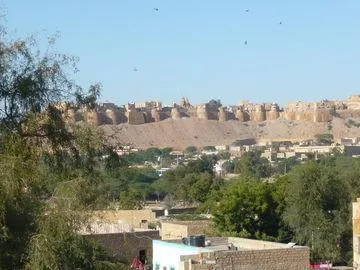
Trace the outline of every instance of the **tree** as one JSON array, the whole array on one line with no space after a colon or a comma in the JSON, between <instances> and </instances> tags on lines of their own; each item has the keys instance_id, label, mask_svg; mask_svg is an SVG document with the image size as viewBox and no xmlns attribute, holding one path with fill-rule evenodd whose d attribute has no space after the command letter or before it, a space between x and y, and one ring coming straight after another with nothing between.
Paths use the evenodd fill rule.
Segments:
<instances>
[{"instance_id":1,"label":"tree","mask_svg":"<svg viewBox=\"0 0 360 270\"><path fill-rule=\"evenodd\" d=\"M326 134L316 134L315 136L316 140L319 144L326 145L331 145L331 144L333 141L333 136L332 134L328 134L324 133Z\"/></svg>"},{"instance_id":2,"label":"tree","mask_svg":"<svg viewBox=\"0 0 360 270\"><path fill-rule=\"evenodd\" d=\"M299 162L296 157L292 157L278 161L275 165L273 170L278 174L285 174L289 172L292 168L298 164L299 164Z\"/></svg>"},{"instance_id":3,"label":"tree","mask_svg":"<svg viewBox=\"0 0 360 270\"><path fill-rule=\"evenodd\" d=\"M67 75L74 63L74 58L61 55L49 49L45 55L37 53L36 42L32 39L9 41L5 32L0 32L0 193L0 265L2 269L20 269L24 268L37 269L93 269L101 264L104 257L95 244L78 235L76 231L86 221L79 213L84 212L96 204L99 181L97 179L98 173L95 169L99 151L91 136L77 136L67 128L63 120L59 101L66 99L71 102L77 99L82 105L94 103L99 92L100 85L91 86L88 96L82 95L82 91ZM88 135L88 129L81 134Z\"/></svg>"},{"instance_id":4,"label":"tree","mask_svg":"<svg viewBox=\"0 0 360 270\"><path fill-rule=\"evenodd\" d=\"M242 176L246 178L247 177L253 177L258 179L261 178L265 178L271 176L272 170L271 166L268 160L264 158L261 158L261 152L257 151L251 151L246 153L240 158L235 161L235 173L239 173Z\"/></svg>"},{"instance_id":5,"label":"tree","mask_svg":"<svg viewBox=\"0 0 360 270\"><path fill-rule=\"evenodd\" d=\"M124 158L126 163L131 164L143 164L146 162L152 162L154 163L160 161L160 158L163 164L170 164L172 160L170 154L172 150L171 148L164 148L162 149L158 148L152 147L143 151L135 152L137 153L132 153Z\"/></svg>"},{"instance_id":6,"label":"tree","mask_svg":"<svg viewBox=\"0 0 360 270\"><path fill-rule=\"evenodd\" d=\"M226 160L230 159L231 155L230 152L226 151L220 151L219 153L219 157L220 159L224 159Z\"/></svg>"},{"instance_id":7,"label":"tree","mask_svg":"<svg viewBox=\"0 0 360 270\"><path fill-rule=\"evenodd\" d=\"M167 190L166 183L163 178L159 180L155 181L151 186L157 196L157 200L160 200L160 196L166 193Z\"/></svg>"},{"instance_id":8,"label":"tree","mask_svg":"<svg viewBox=\"0 0 360 270\"><path fill-rule=\"evenodd\" d=\"M192 201L201 202L205 202L210 192L214 182L212 177L213 176L208 173L201 173L196 180L191 186L188 192L189 192L189 197Z\"/></svg>"},{"instance_id":9,"label":"tree","mask_svg":"<svg viewBox=\"0 0 360 270\"><path fill-rule=\"evenodd\" d=\"M120 197L118 203L119 208L122 209L130 210L133 209L141 209L143 204L143 197L140 191L136 189L132 188L129 189L120 193Z\"/></svg>"},{"instance_id":10,"label":"tree","mask_svg":"<svg viewBox=\"0 0 360 270\"><path fill-rule=\"evenodd\" d=\"M213 107L217 109L221 107L222 105L220 99L214 100L216 99L211 99L207 104L211 107Z\"/></svg>"},{"instance_id":11,"label":"tree","mask_svg":"<svg viewBox=\"0 0 360 270\"><path fill-rule=\"evenodd\" d=\"M295 238L299 244L307 245L311 247L311 254L312 260L329 260L337 262L342 262L345 254L349 248L349 229L351 232L351 225L349 226L351 218L351 212L350 208L351 202L351 186L341 175L342 168L336 167L336 160L332 158L323 159L319 162L314 161L310 161L293 169L288 176L290 180L285 198L286 202L286 206L284 216L286 222L295 231Z\"/></svg>"},{"instance_id":12,"label":"tree","mask_svg":"<svg viewBox=\"0 0 360 270\"><path fill-rule=\"evenodd\" d=\"M203 149L205 151L216 151L216 150L215 146L204 146Z\"/></svg>"},{"instance_id":13,"label":"tree","mask_svg":"<svg viewBox=\"0 0 360 270\"><path fill-rule=\"evenodd\" d=\"M193 201L201 202L205 201L211 189L215 188L217 184L213 176L213 166L216 162L216 157L209 157L205 156L200 159L191 161L185 166L181 165L174 169L166 172L160 179L155 181L153 185L152 185L158 195L162 194L171 195L175 200L186 202L195 202Z\"/></svg>"},{"instance_id":14,"label":"tree","mask_svg":"<svg viewBox=\"0 0 360 270\"><path fill-rule=\"evenodd\" d=\"M157 179L159 178L154 169L150 168L134 168L118 168L114 170L107 170L105 173L103 183L105 187L106 193L110 202L113 201L122 200L120 194L127 195L126 191L127 192L131 189L134 191L140 191L142 198L141 200L145 200L147 197L153 193L153 188L152 186Z\"/></svg>"},{"instance_id":15,"label":"tree","mask_svg":"<svg viewBox=\"0 0 360 270\"><path fill-rule=\"evenodd\" d=\"M220 232L233 233L242 237L277 240L281 218L276 211L278 204L273 196L273 186L274 185L254 180L240 179L220 192L222 195L213 210L214 219L215 225Z\"/></svg>"},{"instance_id":16,"label":"tree","mask_svg":"<svg viewBox=\"0 0 360 270\"><path fill-rule=\"evenodd\" d=\"M187 154L192 155L196 153L197 152L197 148L194 146L189 146L185 148L184 153Z\"/></svg>"}]
</instances>

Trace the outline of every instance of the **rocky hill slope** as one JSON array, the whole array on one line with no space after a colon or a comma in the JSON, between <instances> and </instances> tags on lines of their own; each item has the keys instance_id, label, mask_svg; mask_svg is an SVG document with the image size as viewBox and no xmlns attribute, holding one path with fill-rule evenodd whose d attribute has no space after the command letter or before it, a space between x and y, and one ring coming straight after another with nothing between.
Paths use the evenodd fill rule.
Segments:
<instances>
[{"instance_id":1,"label":"rocky hill slope","mask_svg":"<svg viewBox=\"0 0 360 270\"><path fill-rule=\"evenodd\" d=\"M289 121L281 119L261 122L250 122L228 121L224 122L213 120L206 120L191 118L185 119L168 119L163 121L139 125L122 124L118 125L106 125L100 127L105 133L113 144L132 145L139 148L158 147L172 147L180 150L190 146L202 147L209 145L219 145L230 144L236 140L242 140L247 139L259 141L282 141L286 140L299 141L312 138L317 134L332 133L335 138L360 136L360 128L353 125L349 127L347 119L334 118L331 122L325 122L317 123L306 121ZM356 124L360 120L354 119Z\"/></svg>"}]
</instances>

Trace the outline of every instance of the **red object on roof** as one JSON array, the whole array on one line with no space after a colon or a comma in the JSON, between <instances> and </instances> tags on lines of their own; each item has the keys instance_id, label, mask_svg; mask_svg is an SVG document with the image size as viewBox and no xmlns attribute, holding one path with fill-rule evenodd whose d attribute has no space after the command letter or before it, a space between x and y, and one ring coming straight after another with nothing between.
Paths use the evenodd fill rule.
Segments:
<instances>
[{"instance_id":1,"label":"red object on roof","mask_svg":"<svg viewBox=\"0 0 360 270\"><path fill-rule=\"evenodd\" d=\"M138 259L140 258L134 258L132 264L131 263L131 268L140 270L144 270L144 266L142 262Z\"/></svg>"},{"instance_id":2,"label":"red object on roof","mask_svg":"<svg viewBox=\"0 0 360 270\"><path fill-rule=\"evenodd\" d=\"M324 270L329 269L333 266L332 265L331 263L318 263L316 264L310 264L310 267L308 268L313 269L322 269Z\"/></svg>"}]
</instances>

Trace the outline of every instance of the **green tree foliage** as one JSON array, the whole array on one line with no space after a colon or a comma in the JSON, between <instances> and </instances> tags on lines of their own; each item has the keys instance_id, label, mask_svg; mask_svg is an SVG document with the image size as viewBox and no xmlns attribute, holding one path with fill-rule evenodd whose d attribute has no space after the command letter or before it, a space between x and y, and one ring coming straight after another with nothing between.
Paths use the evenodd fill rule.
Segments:
<instances>
[{"instance_id":1,"label":"green tree foliage","mask_svg":"<svg viewBox=\"0 0 360 270\"><path fill-rule=\"evenodd\" d=\"M216 151L216 150L215 146L204 146L203 149L205 151Z\"/></svg>"},{"instance_id":2,"label":"green tree foliage","mask_svg":"<svg viewBox=\"0 0 360 270\"><path fill-rule=\"evenodd\" d=\"M211 107L213 107L217 109L221 107L222 105L220 99L214 100L216 99L211 99L207 104Z\"/></svg>"},{"instance_id":3,"label":"green tree foliage","mask_svg":"<svg viewBox=\"0 0 360 270\"><path fill-rule=\"evenodd\" d=\"M171 158L170 153L172 150L172 148L163 148L163 149L151 147L143 151L132 153L124 157L126 163L131 164L144 164L145 162L149 162L156 163L161 161L163 163L167 162L167 163L171 162Z\"/></svg>"},{"instance_id":4,"label":"green tree foliage","mask_svg":"<svg viewBox=\"0 0 360 270\"><path fill-rule=\"evenodd\" d=\"M208 194L213 186L214 183L212 175L208 173L201 173L196 180L191 185L188 191L189 197L191 200L200 202L204 202L207 198Z\"/></svg>"},{"instance_id":5,"label":"green tree foliage","mask_svg":"<svg viewBox=\"0 0 360 270\"><path fill-rule=\"evenodd\" d=\"M185 148L184 152L185 154L192 155L197 153L197 148L194 146L189 146Z\"/></svg>"},{"instance_id":6,"label":"green tree foliage","mask_svg":"<svg viewBox=\"0 0 360 270\"><path fill-rule=\"evenodd\" d=\"M236 146L242 146L243 145L243 141L241 140L235 140L234 143L233 141L231 145Z\"/></svg>"},{"instance_id":7,"label":"green tree foliage","mask_svg":"<svg viewBox=\"0 0 360 270\"><path fill-rule=\"evenodd\" d=\"M109 170L105 173L104 178L104 183L108 200L111 201L115 201L119 199L119 195L123 194L125 197L129 192L131 190L137 190L140 195L141 199L139 200L143 201L154 192L152 186L154 182L159 178L154 169L150 168L140 168L133 167L129 168L118 168L114 170ZM134 194L134 192L130 192L130 194Z\"/></svg>"},{"instance_id":8,"label":"green tree foliage","mask_svg":"<svg viewBox=\"0 0 360 270\"><path fill-rule=\"evenodd\" d=\"M324 259L342 262L346 261L350 247L351 223L351 202L353 198L353 189L359 191L359 185L358 181L360 174L352 169L346 168L350 165L345 163L343 157L336 158L328 158L321 160L321 162L310 161L305 164L293 169L289 175L290 182L287 189L285 215L284 213L285 220L294 231L296 240L301 244L305 244L311 247L313 259ZM355 183L354 179L354 175L357 179ZM352 163L351 159L346 161Z\"/></svg>"},{"instance_id":9,"label":"green tree foliage","mask_svg":"<svg viewBox=\"0 0 360 270\"><path fill-rule=\"evenodd\" d=\"M315 138L318 144L327 145L331 145L332 141L333 143L333 139L334 139L332 134L324 133L326 134L319 134L315 135Z\"/></svg>"},{"instance_id":10,"label":"green tree foliage","mask_svg":"<svg viewBox=\"0 0 360 270\"><path fill-rule=\"evenodd\" d=\"M174 199L186 202L195 202L193 201L201 202L205 201L207 196L211 189L216 187L218 184L213 177L212 167L216 162L216 157L204 157L198 160L191 161L185 166L180 166L173 170L167 172L158 180L154 182L153 187L155 191L160 194L170 194Z\"/></svg>"},{"instance_id":11,"label":"green tree foliage","mask_svg":"<svg viewBox=\"0 0 360 270\"><path fill-rule=\"evenodd\" d=\"M344 124L349 128L355 127L359 128L360 127L360 123L359 123L352 119L350 119Z\"/></svg>"},{"instance_id":12,"label":"green tree foliage","mask_svg":"<svg viewBox=\"0 0 360 270\"><path fill-rule=\"evenodd\" d=\"M235 169L235 162L231 160L227 160L229 161L226 161L224 165L225 167L225 171L228 173L234 173Z\"/></svg>"},{"instance_id":13,"label":"green tree foliage","mask_svg":"<svg viewBox=\"0 0 360 270\"><path fill-rule=\"evenodd\" d=\"M289 158L283 159L275 163L272 169L272 173L277 174L285 174L289 172L292 168L300 163L297 159L296 157L293 157Z\"/></svg>"},{"instance_id":14,"label":"green tree foliage","mask_svg":"<svg viewBox=\"0 0 360 270\"><path fill-rule=\"evenodd\" d=\"M95 133L85 127L74 128L73 132L66 127L56 103L64 99L82 99L82 105L93 102L98 95L99 85L91 87L88 97L83 95L81 90L67 75L74 63L74 59L55 53L50 48L44 56L37 52L36 43L34 39L8 41L5 31L0 33L0 173L0 269L93 269L107 265L113 265L111 261L103 262L104 255L95 244L80 236L76 232L86 219L79 215L98 204L100 183L97 169L101 148Z\"/></svg>"},{"instance_id":15,"label":"green tree foliage","mask_svg":"<svg viewBox=\"0 0 360 270\"><path fill-rule=\"evenodd\" d=\"M264 158L261 158L261 152L259 151L251 151L246 153L240 158L235 161L235 173L239 174L243 177L253 177L258 179L263 178L270 177L272 173L272 168L268 160Z\"/></svg>"},{"instance_id":16,"label":"green tree foliage","mask_svg":"<svg viewBox=\"0 0 360 270\"><path fill-rule=\"evenodd\" d=\"M132 209L141 209L143 206L143 195L138 189L132 188L127 189L127 190L120 192L120 195L118 199L118 203L117 205L119 209L131 210Z\"/></svg>"},{"instance_id":17,"label":"green tree foliage","mask_svg":"<svg viewBox=\"0 0 360 270\"><path fill-rule=\"evenodd\" d=\"M219 158L222 159L230 159L231 155L230 152L226 151L220 151L219 154Z\"/></svg>"},{"instance_id":18,"label":"green tree foliage","mask_svg":"<svg viewBox=\"0 0 360 270\"><path fill-rule=\"evenodd\" d=\"M277 213L278 203L273 194L275 191L274 184L266 183L254 180L240 179L222 190L220 198L213 207L212 211L214 215L214 221L216 226L219 231L250 238L274 240L279 238L281 216Z\"/></svg>"},{"instance_id":19,"label":"green tree foliage","mask_svg":"<svg viewBox=\"0 0 360 270\"><path fill-rule=\"evenodd\" d=\"M360 160L339 155L329 157L325 157L318 160L310 160L303 164L292 165L291 171L276 177L270 182L241 178L235 182L223 186L219 189L213 189L208 193L206 201L202 204L201 209L206 212L209 208L213 214L216 226L221 234L228 234L260 239L274 240L284 242L293 241L301 245L308 245L311 249L311 261L329 260L335 263L345 264L351 263L352 253L352 228L351 203L360 195Z\"/></svg>"}]
</instances>

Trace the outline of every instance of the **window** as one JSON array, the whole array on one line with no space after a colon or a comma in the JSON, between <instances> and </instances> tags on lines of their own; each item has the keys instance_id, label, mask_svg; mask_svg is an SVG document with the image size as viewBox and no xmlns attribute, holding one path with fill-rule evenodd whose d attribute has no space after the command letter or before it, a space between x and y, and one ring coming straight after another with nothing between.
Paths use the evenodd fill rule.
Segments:
<instances>
[{"instance_id":1,"label":"window","mask_svg":"<svg viewBox=\"0 0 360 270\"><path fill-rule=\"evenodd\" d=\"M139 260L143 263L147 263L146 252L146 250L140 250L139 253Z\"/></svg>"}]
</instances>

